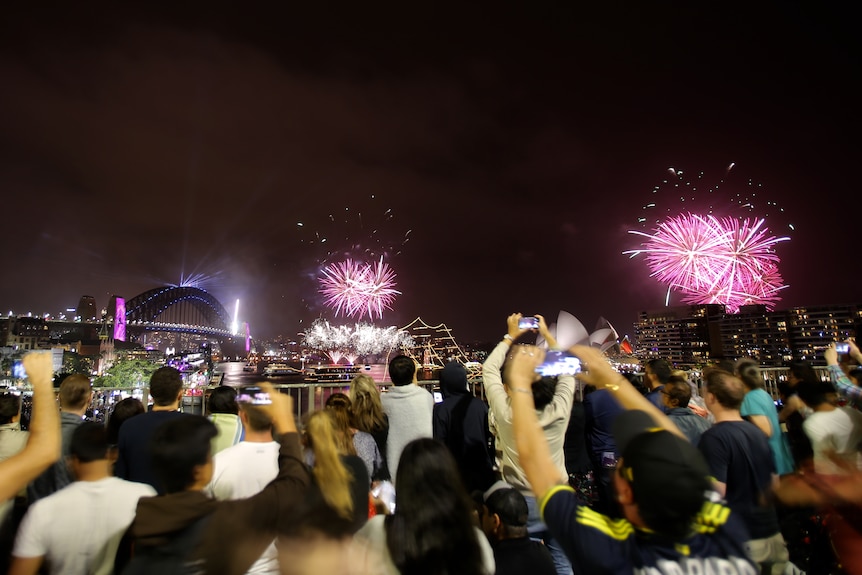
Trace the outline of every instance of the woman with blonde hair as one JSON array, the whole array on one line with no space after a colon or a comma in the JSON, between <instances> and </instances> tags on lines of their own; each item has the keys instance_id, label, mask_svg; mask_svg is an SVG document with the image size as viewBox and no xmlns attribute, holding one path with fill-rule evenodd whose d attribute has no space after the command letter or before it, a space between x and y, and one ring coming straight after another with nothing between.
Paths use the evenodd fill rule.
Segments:
<instances>
[{"instance_id":1,"label":"woman with blonde hair","mask_svg":"<svg viewBox=\"0 0 862 575\"><path fill-rule=\"evenodd\" d=\"M370 479L374 481L380 479L379 475L382 468L383 460L376 442L369 433L356 429L351 401L347 395L341 392L332 394L326 401L325 408L333 414L338 434L344 438L343 450L348 453L360 457L363 461Z\"/></svg>"},{"instance_id":2,"label":"woman with blonde hair","mask_svg":"<svg viewBox=\"0 0 862 575\"><path fill-rule=\"evenodd\" d=\"M370 482L363 462L352 449L352 442L337 430L335 418L329 409L309 413L304 429L304 437L315 483L319 489L326 506L336 514L339 519L348 521L350 526L349 532L354 532L362 526L367 519Z\"/></svg>"},{"instance_id":3,"label":"woman with blonde hair","mask_svg":"<svg viewBox=\"0 0 862 575\"><path fill-rule=\"evenodd\" d=\"M375 474L374 479L379 480L391 480L390 473L386 459L389 425L388 418L383 410L379 389L374 381L369 375L359 374L351 382L349 392L349 398L352 405L351 414L352 414L351 425L359 431L370 434L375 441L382 460L382 464Z\"/></svg>"}]
</instances>

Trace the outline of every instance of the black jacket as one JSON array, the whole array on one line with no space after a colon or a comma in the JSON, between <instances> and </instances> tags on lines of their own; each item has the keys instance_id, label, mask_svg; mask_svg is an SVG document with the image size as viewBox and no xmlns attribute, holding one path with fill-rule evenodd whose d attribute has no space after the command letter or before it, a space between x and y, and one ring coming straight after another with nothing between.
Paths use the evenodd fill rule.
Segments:
<instances>
[{"instance_id":1,"label":"black jacket","mask_svg":"<svg viewBox=\"0 0 862 575\"><path fill-rule=\"evenodd\" d=\"M488 424L488 406L468 392L466 371L460 364L450 363L441 371L440 384L444 400L434 406L433 417L433 437L446 444L456 461L466 488L470 491L487 489L495 480L493 469L493 446Z\"/></svg>"}]
</instances>

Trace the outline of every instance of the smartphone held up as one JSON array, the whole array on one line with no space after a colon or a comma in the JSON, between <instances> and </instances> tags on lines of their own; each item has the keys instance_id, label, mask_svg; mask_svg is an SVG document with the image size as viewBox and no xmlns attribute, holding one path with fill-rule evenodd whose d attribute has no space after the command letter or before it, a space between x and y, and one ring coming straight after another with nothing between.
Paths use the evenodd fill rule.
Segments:
<instances>
[{"instance_id":1,"label":"smartphone held up","mask_svg":"<svg viewBox=\"0 0 862 575\"><path fill-rule=\"evenodd\" d=\"M529 316L520 318L518 324L518 328L522 330L527 329L539 329L539 320L537 317Z\"/></svg>"},{"instance_id":2,"label":"smartphone held up","mask_svg":"<svg viewBox=\"0 0 862 575\"><path fill-rule=\"evenodd\" d=\"M239 388L236 400L239 403L244 403L252 405L268 405L272 403L269 393L265 391L259 386L243 386Z\"/></svg>"},{"instance_id":3,"label":"smartphone held up","mask_svg":"<svg viewBox=\"0 0 862 575\"><path fill-rule=\"evenodd\" d=\"M563 375L574 375L580 373L582 368L580 359L566 351L556 350L549 350L546 353L543 363L536 368L536 372L543 376L551 377Z\"/></svg>"}]
</instances>

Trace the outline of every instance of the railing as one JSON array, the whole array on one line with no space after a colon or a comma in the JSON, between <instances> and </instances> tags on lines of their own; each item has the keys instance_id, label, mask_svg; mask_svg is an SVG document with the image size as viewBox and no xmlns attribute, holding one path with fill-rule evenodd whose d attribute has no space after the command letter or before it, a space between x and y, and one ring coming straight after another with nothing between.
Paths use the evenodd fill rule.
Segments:
<instances>
[{"instance_id":1,"label":"railing","mask_svg":"<svg viewBox=\"0 0 862 575\"><path fill-rule=\"evenodd\" d=\"M335 392L349 393L349 382L309 382L305 383L273 384L276 389L293 397L296 417L300 419L308 412L323 409L328 398ZM128 397L136 397L145 403L148 396L148 388L94 388L93 400L88 411L88 417L97 421L104 421L117 402ZM761 368L761 375L766 385L765 389L775 399L779 398L778 386L779 382L788 380L789 368ZM184 396L180 406L183 411L198 414L205 414L205 394ZM480 380L471 380L468 384L472 394L485 402L484 387ZM704 394L702 372L698 371L689 371L689 378L696 386L700 395ZM439 380L424 380L417 383L431 392L439 390ZM30 402L30 394L25 394L22 408L24 424L29 420ZM826 367L819 366L813 368L822 381L831 381ZM389 382L377 383L383 393L393 385ZM581 399L583 386L579 382L576 387L576 398Z\"/></svg>"}]
</instances>

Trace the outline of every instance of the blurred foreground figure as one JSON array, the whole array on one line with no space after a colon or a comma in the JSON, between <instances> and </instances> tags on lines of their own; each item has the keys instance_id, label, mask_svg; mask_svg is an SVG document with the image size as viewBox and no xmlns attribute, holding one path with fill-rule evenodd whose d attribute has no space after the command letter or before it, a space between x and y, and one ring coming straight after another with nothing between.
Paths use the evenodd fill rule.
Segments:
<instances>
[{"instance_id":1,"label":"blurred foreground figure","mask_svg":"<svg viewBox=\"0 0 862 575\"><path fill-rule=\"evenodd\" d=\"M217 501L209 498L203 491L214 475L210 441L216 434L216 427L204 417L190 415L165 422L152 435L152 468L167 495L140 499L131 531L134 541L134 556L124 574L167 573L180 568L214 574L240 575L247 572L293 515L306 496L312 478L302 461L300 441L293 417L293 405L290 397L277 392L266 382L260 385L269 394L272 404L258 406L271 419L274 432L279 434L278 476L259 493L246 499L231 501Z\"/></svg>"},{"instance_id":2,"label":"blurred foreground figure","mask_svg":"<svg viewBox=\"0 0 862 575\"><path fill-rule=\"evenodd\" d=\"M52 379L52 363L51 354L46 352L32 352L24 356L23 364L33 389L33 408L29 429L30 434L26 445L23 450L0 463L0 502L4 502L12 497L57 460L60 454L61 439L60 434L59 416L54 399Z\"/></svg>"},{"instance_id":3,"label":"blurred foreground figure","mask_svg":"<svg viewBox=\"0 0 862 575\"><path fill-rule=\"evenodd\" d=\"M70 439L70 469L76 481L51 495L39 500L30 507L21 525L13 552L13 560L10 575L31 575L36 573L46 560L51 574L79 573L110 573L113 569L115 556L121 537L134 518L136 505L141 497L156 495L155 490L149 485L126 481L113 476L105 426L94 422L84 422L75 428Z\"/></svg>"},{"instance_id":4,"label":"blurred foreground figure","mask_svg":"<svg viewBox=\"0 0 862 575\"><path fill-rule=\"evenodd\" d=\"M436 440L424 438L412 441L403 449L396 479L396 502L394 515L372 517L357 533L355 539L361 555L357 563L379 575L392 575L437 574L490 575L495 572L493 553L485 536L473 523L473 505L462 484L455 461L445 446Z\"/></svg>"},{"instance_id":5,"label":"blurred foreground figure","mask_svg":"<svg viewBox=\"0 0 862 575\"><path fill-rule=\"evenodd\" d=\"M834 454L828 456L835 468L842 470L840 475L823 475L808 469L803 473L784 476L775 492L776 497L785 505L800 506L816 506L825 512L826 526L837 558L846 573L854 575L862 574L862 471L847 462L845 458Z\"/></svg>"}]
</instances>

